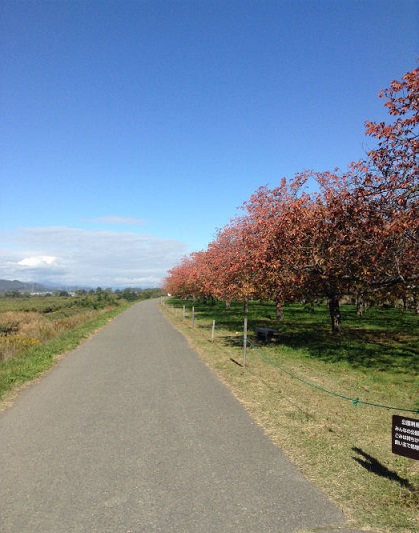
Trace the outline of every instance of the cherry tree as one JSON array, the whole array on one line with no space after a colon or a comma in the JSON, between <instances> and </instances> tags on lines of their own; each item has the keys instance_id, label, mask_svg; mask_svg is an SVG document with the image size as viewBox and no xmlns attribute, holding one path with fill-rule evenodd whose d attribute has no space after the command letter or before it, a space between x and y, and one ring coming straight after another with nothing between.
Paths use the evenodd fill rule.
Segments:
<instances>
[{"instance_id":1,"label":"cherry tree","mask_svg":"<svg viewBox=\"0 0 419 533\"><path fill-rule=\"evenodd\" d=\"M388 88L379 93L379 98L386 98L385 104L393 121L388 123L382 122L366 122L366 133L377 141L377 146L368 152L368 160L354 165L353 169L356 176L355 184L375 207L382 217L375 259L376 271L370 278L372 286L392 287L401 286L408 290L416 297L418 291L417 282L419 274L419 69L414 69L403 76L401 81L393 81Z\"/></svg>"},{"instance_id":2,"label":"cherry tree","mask_svg":"<svg viewBox=\"0 0 419 533\"><path fill-rule=\"evenodd\" d=\"M219 232L206 251L193 254L170 272L166 286L174 288L171 292L186 295L208 294L225 300L238 299L267 298L276 301L279 316L282 303L321 296L328 299L333 332L339 332L341 327L339 300L344 294L361 294L384 289L404 298L408 292L417 300L419 271L419 164L419 68L404 75L401 81L395 81L378 96L387 98L385 105L394 121L389 123L366 122L366 133L377 141L377 146L368 152L366 160L350 164L346 172L302 172L290 180L283 179L277 188L260 187L243 206L246 215L237 218ZM315 192L308 193L307 183L317 183Z\"/></svg>"}]
</instances>

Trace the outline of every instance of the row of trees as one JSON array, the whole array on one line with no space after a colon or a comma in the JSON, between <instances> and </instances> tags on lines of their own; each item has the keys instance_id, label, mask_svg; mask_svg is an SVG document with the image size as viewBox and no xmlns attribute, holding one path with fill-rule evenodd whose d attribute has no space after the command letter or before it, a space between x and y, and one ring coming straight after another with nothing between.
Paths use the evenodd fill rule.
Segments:
<instances>
[{"instance_id":1,"label":"row of trees","mask_svg":"<svg viewBox=\"0 0 419 533\"><path fill-rule=\"evenodd\" d=\"M103 300L115 298L130 301L143 300L145 299L156 298L163 295L164 293L161 288L150 288L146 289L136 288L127 288L114 290L110 288L103 289L99 287L96 289L78 289L74 291L69 291L61 289L51 292L38 293L34 294L26 291L25 292L15 289L4 292L1 296L7 298L28 298L36 296L42 296L49 297L53 296L62 297L70 297L74 296L78 297L91 296L95 296L99 300Z\"/></svg>"},{"instance_id":2,"label":"row of trees","mask_svg":"<svg viewBox=\"0 0 419 533\"><path fill-rule=\"evenodd\" d=\"M169 271L164 288L169 293L184 297L210 297L226 300L270 299L276 302L279 319L283 303L324 297L328 299L333 332L341 331L339 301L345 294L357 298L359 313L367 297L379 294L389 298L413 301L418 312L419 222L418 200L419 196L419 68L404 75L401 81L395 81L379 94L393 119L391 123L366 122L366 133L376 140L376 147L367 153L365 160L350 164L345 172L325 172L303 171L290 180L283 179L278 188L260 187L242 207L246 214L237 217L221 230L205 251L194 252ZM316 192L308 192L315 180Z\"/></svg>"},{"instance_id":3,"label":"row of trees","mask_svg":"<svg viewBox=\"0 0 419 533\"><path fill-rule=\"evenodd\" d=\"M114 291L110 288L103 289L99 287L95 290L91 289L89 290L81 289L75 291L76 296L80 296L91 295L95 294L99 299L105 299L111 295L115 295L119 299L123 299L129 301L134 301L147 299L154 298L161 296L163 293L161 288L149 288L145 289L137 288L131 288L117 289Z\"/></svg>"}]
</instances>

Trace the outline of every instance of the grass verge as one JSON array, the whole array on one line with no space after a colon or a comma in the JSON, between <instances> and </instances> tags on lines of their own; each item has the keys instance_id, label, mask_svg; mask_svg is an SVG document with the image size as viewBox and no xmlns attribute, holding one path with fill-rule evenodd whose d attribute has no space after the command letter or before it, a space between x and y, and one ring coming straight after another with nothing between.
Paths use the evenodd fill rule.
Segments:
<instances>
[{"instance_id":1,"label":"grass verge","mask_svg":"<svg viewBox=\"0 0 419 533\"><path fill-rule=\"evenodd\" d=\"M351 398L359 398L365 401L414 410L419 408L418 352L417 317L396 310L372 311L360 321L350 307L345 308L345 331L340 337L329 334L327 311L320 307L314 311L296 305L286 309L286 320L282 323L274 323L272 306L254 303L249 312L249 336L253 347L247 349L246 367L242 366L242 329L243 317L239 306L228 310L215 306L195 304L194 328L191 319L191 304L176 300L172 299L162 309L178 330L186 336L209 367L213 369L275 443L280 446L301 471L343 510L348 520L348 527L366 529L380 533L405 533L419 530L419 462L391 453L391 427L393 413L418 418L417 414L353 403L311 387L309 383ZM251 334L258 325L276 326L282 331L278 342L259 345ZM212 343L212 320L216 320L216 336ZM281 368L302 378L306 384L283 372Z\"/></svg>"},{"instance_id":2,"label":"grass verge","mask_svg":"<svg viewBox=\"0 0 419 533\"><path fill-rule=\"evenodd\" d=\"M20 387L24 384L40 376L41 373L51 368L61 355L75 348L85 339L89 337L99 329L106 325L110 320L124 311L130 304L125 304L109 310L103 310L97 311L94 315L88 314L83 322L71 328L60 332L52 338L34 346L26 348L16 356L10 358L5 361L0 361L0 408L7 406L7 398Z\"/></svg>"}]
</instances>

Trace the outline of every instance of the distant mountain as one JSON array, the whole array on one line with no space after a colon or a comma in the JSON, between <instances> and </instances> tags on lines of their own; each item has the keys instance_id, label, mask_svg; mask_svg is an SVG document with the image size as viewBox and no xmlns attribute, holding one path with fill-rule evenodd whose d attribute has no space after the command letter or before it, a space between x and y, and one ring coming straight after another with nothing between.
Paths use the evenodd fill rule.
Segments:
<instances>
[{"instance_id":1,"label":"distant mountain","mask_svg":"<svg viewBox=\"0 0 419 533\"><path fill-rule=\"evenodd\" d=\"M49 288L41 284L37 283L27 282L23 282L16 280L0 280L0 293L4 293L8 291L12 291L16 290L20 292L50 292L52 288Z\"/></svg>"}]
</instances>

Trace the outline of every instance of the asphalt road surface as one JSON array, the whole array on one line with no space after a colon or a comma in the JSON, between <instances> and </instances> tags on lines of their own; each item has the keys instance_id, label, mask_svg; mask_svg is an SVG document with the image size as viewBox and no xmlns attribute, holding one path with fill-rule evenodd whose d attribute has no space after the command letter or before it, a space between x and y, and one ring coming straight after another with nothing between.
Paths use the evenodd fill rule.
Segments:
<instances>
[{"instance_id":1,"label":"asphalt road surface","mask_svg":"<svg viewBox=\"0 0 419 533\"><path fill-rule=\"evenodd\" d=\"M344 518L340 511L306 480L252 420L241 405L203 363L184 338L173 328L159 311L155 301L144 301L130 308L97 334L63 359L37 383L22 391L12 407L0 414L0 532L5 533L138 533L143 532L184 533L264 532L287 533L302 531L343 532Z\"/></svg>"}]
</instances>

